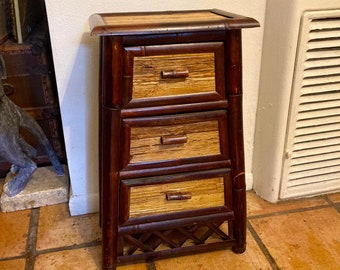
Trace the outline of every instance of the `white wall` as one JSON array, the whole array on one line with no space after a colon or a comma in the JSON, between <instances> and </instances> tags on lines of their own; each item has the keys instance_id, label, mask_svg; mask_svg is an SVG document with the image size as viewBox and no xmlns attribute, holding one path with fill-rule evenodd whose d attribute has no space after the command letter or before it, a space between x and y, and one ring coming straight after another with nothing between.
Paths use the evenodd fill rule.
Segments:
<instances>
[{"instance_id":1,"label":"white wall","mask_svg":"<svg viewBox=\"0 0 340 270\"><path fill-rule=\"evenodd\" d=\"M175 0L171 1L157 0L132 0L128 1L106 0L46 0L46 5L50 30L56 75L66 146L71 183L71 195L69 203L71 214L75 215L98 211L98 164L97 133L98 123L97 118L98 68L99 50L98 45L99 38L89 36L88 19L91 13L108 12L118 12L185 9L204 9L217 8L255 18L263 25L266 0L253 1L249 0L234 1L230 0L223 1L217 0ZM263 27L255 29L248 29L243 32L244 84L244 116L247 183L248 188L252 188L252 161L253 139L257 101Z\"/></svg>"},{"instance_id":2,"label":"white wall","mask_svg":"<svg viewBox=\"0 0 340 270\"><path fill-rule=\"evenodd\" d=\"M283 178L284 160L288 158L289 150L285 149L286 145L286 136L291 96L295 65L295 61L298 44L300 21L303 12L307 10L316 10L339 9L340 5L340 0L334 0L323 1L317 0L295 0L291 1L283 0L267 0L266 24L264 28L264 37L261 74L259 90L259 104L257 114L257 119L254 143L255 146L254 153L253 173L254 177L254 189L260 196L269 201L276 202L280 199L280 190L282 182L286 182L288 180Z\"/></svg>"}]
</instances>

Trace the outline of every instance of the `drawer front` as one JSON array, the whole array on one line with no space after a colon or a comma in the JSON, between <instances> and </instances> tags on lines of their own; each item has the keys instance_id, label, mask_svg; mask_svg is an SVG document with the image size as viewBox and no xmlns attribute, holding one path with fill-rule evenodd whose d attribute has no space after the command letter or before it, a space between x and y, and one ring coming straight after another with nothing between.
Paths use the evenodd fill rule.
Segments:
<instances>
[{"instance_id":1,"label":"drawer front","mask_svg":"<svg viewBox=\"0 0 340 270\"><path fill-rule=\"evenodd\" d=\"M158 46L151 46L130 48L126 48L126 65L124 69L125 86L126 94L123 103L131 105L142 106L152 105L152 103L159 104L159 100L166 100L167 104L183 102L188 96L192 96L191 102L200 100L204 94L204 100L221 100L224 98L223 53L223 47L222 43L195 44Z\"/></svg>"},{"instance_id":2,"label":"drawer front","mask_svg":"<svg viewBox=\"0 0 340 270\"><path fill-rule=\"evenodd\" d=\"M215 92L215 74L214 53L199 53L195 54L180 54L143 57L134 57L133 82L133 88L132 99L162 97L180 95L209 92Z\"/></svg>"},{"instance_id":3,"label":"drawer front","mask_svg":"<svg viewBox=\"0 0 340 270\"><path fill-rule=\"evenodd\" d=\"M159 166L166 166L166 161L170 161L188 160L193 162L197 159L204 157L211 161L215 159L228 159L226 116L225 111L215 111L206 113L194 113L188 114L158 117L127 119L123 120L124 143L123 156L124 163L123 167L127 167L131 165L145 164Z\"/></svg>"},{"instance_id":4,"label":"drawer front","mask_svg":"<svg viewBox=\"0 0 340 270\"><path fill-rule=\"evenodd\" d=\"M218 120L210 120L210 121L191 123L176 124L172 125L148 127L131 127L130 162L133 163L148 162L175 159L187 158L201 156L217 155L220 154L219 133Z\"/></svg>"},{"instance_id":5,"label":"drawer front","mask_svg":"<svg viewBox=\"0 0 340 270\"><path fill-rule=\"evenodd\" d=\"M160 183L138 186L130 185L131 180L124 180L122 183L121 215L126 217L120 221L122 221L135 218L155 215L168 214L178 212L183 212L212 208L216 208L220 209L225 206L225 197L224 193L225 189L224 176L216 177L202 179L195 179L188 181L184 181L169 183Z\"/></svg>"}]
</instances>

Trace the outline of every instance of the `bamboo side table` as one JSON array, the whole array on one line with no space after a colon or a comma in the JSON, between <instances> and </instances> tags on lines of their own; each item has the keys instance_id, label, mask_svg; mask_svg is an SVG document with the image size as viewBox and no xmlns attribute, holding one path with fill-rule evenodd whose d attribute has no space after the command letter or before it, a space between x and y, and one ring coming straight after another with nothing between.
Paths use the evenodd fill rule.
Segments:
<instances>
[{"instance_id":1,"label":"bamboo side table","mask_svg":"<svg viewBox=\"0 0 340 270\"><path fill-rule=\"evenodd\" d=\"M100 36L100 146L100 165L101 217L103 244L103 269L115 269L117 263L193 253L229 247L236 253L244 253L246 236L246 203L244 169L242 114L242 83L241 28L258 27L258 22L253 19L217 10L95 14L90 17L91 35Z\"/></svg>"}]
</instances>

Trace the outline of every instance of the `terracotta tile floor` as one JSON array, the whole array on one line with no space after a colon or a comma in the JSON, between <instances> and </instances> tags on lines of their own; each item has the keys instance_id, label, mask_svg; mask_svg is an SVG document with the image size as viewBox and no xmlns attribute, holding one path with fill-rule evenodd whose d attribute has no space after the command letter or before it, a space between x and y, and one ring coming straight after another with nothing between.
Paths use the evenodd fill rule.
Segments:
<instances>
[{"instance_id":1,"label":"terracotta tile floor","mask_svg":"<svg viewBox=\"0 0 340 270\"><path fill-rule=\"evenodd\" d=\"M196 255L179 257L123 266L119 266L118 270L218 270L229 269L233 270L266 269L312 269L329 270L340 269L340 193L284 202L273 204L268 203L261 199L254 192L247 192L248 206L248 230L247 249L245 253L237 255L228 250L218 251ZM0 269L7 270L78 270L89 270L100 269L101 257L100 241L101 237L97 214L70 217L67 204L61 204L42 208L8 213L0 213Z\"/></svg>"}]
</instances>

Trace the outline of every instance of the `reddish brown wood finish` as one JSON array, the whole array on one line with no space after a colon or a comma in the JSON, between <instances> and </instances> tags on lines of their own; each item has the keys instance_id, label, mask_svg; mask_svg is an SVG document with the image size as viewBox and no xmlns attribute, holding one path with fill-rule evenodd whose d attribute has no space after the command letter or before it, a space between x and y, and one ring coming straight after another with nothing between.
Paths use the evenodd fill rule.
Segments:
<instances>
[{"instance_id":1,"label":"reddish brown wood finish","mask_svg":"<svg viewBox=\"0 0 340 270\"><path fill-rule=\"evenodd\" d=\"M101 221L103 234L103 269L116 269L116 262L124 262L207 251L231 246L234 252L239 253L245 251L246 221L246 210L242 115L242 76L241 29L259 26L253 19L217 10L207 11L162 12L111 14L94 14L90 20L92 34L101 36L100 92L100 134L99 138L100 156ZM215 56L215 73L216 91L175 96L132 99L134 87L133 83L134 57L196 53L213 52ZM201 122L218 118L218 127L220 154L131 163L130 150L131 127L142 127L146 130L151 127ZM132 187L170 183L197 180L202 181L215 177L223 177L224 197L224 206L201 208L203 209L129 217L130 191ZM180 133L159 138L166 146L188 144L186 134ZM190 77L190 70L173 68L162 72L164 77ZM168 194L170 199L188 199L191 194ZM146 19L141 23L135 24L125 20L130 16L140 22L140 16ZM218 243L205 242L211 236L218 237ZM192 242L190 246L182 245L188 240ZM172 15L180 19L171 21ZM162 251L155 250L163 244ZM226 232L222 224L228 224ZM188 21L187 16L193 20Z\"/></svg>"},{"instance_id":2,"label":"reddish brown wood finish","mask_svg":"<svg viewBox=\"0 0 340 270\"><path fill-rule=\"evenodd\" d=\"M230 141L235 142L230 145L230 150L232 169L233 200L235 219L233 222L233 234L237 243L233 247L233 251L237 253L241 253L245 251L246 246L246 196L245 175L244 160L243 137L242 110L242 60L241 37L241 30L234 30L229 32L226 39L225 54L227 63L226 66L226 78L228 82L226 91L229 102L229 106L228 113L230 126L229 133Z\"/></svg>"}]
</instances>

